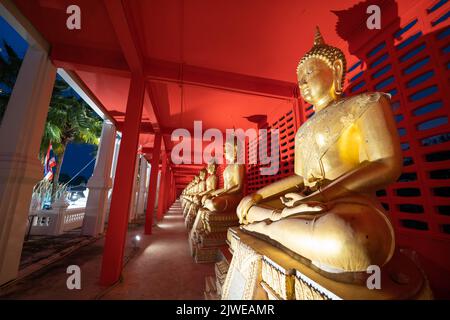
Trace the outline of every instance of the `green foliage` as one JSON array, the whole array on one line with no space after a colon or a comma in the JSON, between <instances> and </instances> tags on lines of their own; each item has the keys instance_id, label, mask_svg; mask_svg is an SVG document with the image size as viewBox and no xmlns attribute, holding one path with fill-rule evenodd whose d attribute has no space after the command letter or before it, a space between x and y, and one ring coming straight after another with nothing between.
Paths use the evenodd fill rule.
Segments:
<instances>
[{"instance_id":1,"label":"green foliage","mask_svg":"<svg viewBox=\"0 0 450 320\"><path fill-rule=\"evenodd\" d=\"M62 79L56 79L50 104L39 156L43 160L47 151L49 144L52 143L54 152L61 158L64 153L65 149L68 143L73 142L79 143L98 144L102 126L102 121L83 100L75 97L69 92L70 88ZM2 118L18 75L22 60L5 41L4 45L7 58L0 55L0 82L2 85L2 91L0 94L0 119Z\"/></svg>"},{"instance_id":2,"label":"green foliage","mask_svg":"<svg viewBox=\"0 0 450 320\"><path fill-rule=\"evenodd\" d=\"M63 184L64 185L69 184L67 183L71 180L71 176L65 173L61 173L59 178L59 182Z\"/></svg>"},{"instance_id":3,"label":"green foliage","mask_svg":"<svg viewBox=\"0 0 450 320\"><path fill-rule=\"evenodd\" d=\"M99 141L99 137L101 133L102 125L102 120L90 111L90 109L85 102L72 96L67 96L68 87L62 80L57 80L51 100L40 151L40 158L43 159L51 142L55 153L58 157L62 156L68 143L72 142L79 143L85 143L97 145Z\"/></svg>"},{"instance_id":4,"label":"green foliage","mask_svg":"<svg viewBox=\"0 0 450 320\"><path fill-rule=\"evenodd\" d=\"M14 86L22 61L12 48L5 41L3 42L7 58L0 54L0 83L2 84L1 88L0 97L0 124L6 109L10 95Z\"/></svg>"},{"instance_id":5,"label":"green foliage","mask_svg":"<svg viewBox=\"0 0 450 320\"><path fill-rule=\"evenodd\" d=\"M78 176L72 181L71 185L76 186L78 186L82 184L82 183L87 184L88 180L86 177L82 176Z\"/></svg>"}]
</instances>

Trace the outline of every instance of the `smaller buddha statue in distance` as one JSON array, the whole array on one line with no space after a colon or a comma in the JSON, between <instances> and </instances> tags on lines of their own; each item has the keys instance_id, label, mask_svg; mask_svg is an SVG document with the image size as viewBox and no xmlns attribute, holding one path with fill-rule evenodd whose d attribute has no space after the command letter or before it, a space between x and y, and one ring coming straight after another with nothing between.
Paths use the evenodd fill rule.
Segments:
<instances>
[{"instance_id":1,"label":"smaller buddha statue in distance","mask_svg":"<svg viewBox=\"0 0 450 320\"><path fill-rule=\"evenodd\" d=\"M271 184L244 198L239 205L237 212L243 229L297 255L303 261L328 273L365 272L370 265L384 266L394 254L395 242L394 231L387 214L377 198L375 192L396 181L402 171L402 155L395 121L392 112L389 95L378 92L370 92L348 97L342 96L346 67L345 57L340 49L327 45L317 28L313 48L301 59L297 71L298 83L303 99L314 106L315 114L298 129L295 142L295 175Z\"/></svg>"},{"instance_id":2,"label":"smaller buddha statue in distance","mask_svg":"<svg viewBox=\"0 0 450 320\"><path fill-rule=\"evenodd\" d=\"M204 205L205 201L207 200L209 195L216 191L218 183L218 178L216 174L216 165L214 161L207 166L207 170L208 176L206 180L206 189L205 191L198 194L197 199L199 205Z\"/></svg>"},{"instance_id":3,"label":"smaller buddha statue in distance","mask_svg":"<svg viewBox=\"0 0 450 320\"><path fill-rule=\"evenodd\" d=\"M188 201L188 196L190 188L193 186L195 178L192 181L188 183L188 184L183 190L180 197L181 201L182 208L183 212L186 206Z\"/></svg>"},{"instance_id":4,"label":"smaller buddha statue in distance","mask_svg":"<svg viewBox=\"0 0 450 320\"><path fill-rule=\"evenodd\" d=\"M234 215L238 205L243 196L244 190L245 164L237 163L237 142L235 137L232 141L227 141L224 146L225 152L225 157L227 165L223 173L223 178L224 184L223 188L213 191L205 195L203 200L203 205L198 211L191 233L191 239L196 239L199 233L203 232L205 229L205 221L209 215L213 215L230 214L230 219Z\"/></svg>"},{"instance_id":5,"label":"smaller buddha statue in distance","mask_svg":"<svg viewBox=\"0 0 450 320\"><path fill-rule=\"evenodd\" d=\"M195 194L197 186L200 181L200 177L199 176L195 176L189 189L187 189L185 197L185 204L183 209L183 213L184 217L187 215L191 202L192 204L193 199L193 195Z\"/></svg>"},{"instance_id":6,"label":"smaller buddha statue in distance","mask_svg":"<svg viewBox=\"0 0 450 320\"><path fill-rule=\"evenodd\" d=\"M208 176L205 182L205 188L203 192L197 193L190 208L185 220L185 223L188 230L191 229L197 215L199 208L201 208L209 195L217 189L218 179L216 175L216 164L213 162L207 166L206 171L207 169Z\"/></svg>"},{"instance_id":7,"label":"smaller buddha statue in distance","mask_svg":"<svg viewBox=\"0 0 450 320\"><path fill-rule=\"evenodd\" d=\"M223 173L224 187L208 194L204 202L204 208L209 211L217 213L233 210L235 210L243 196L244 188L245 165L237 163L237 145L234 138L233 142L226 142L224 146L225 152L225 157L227 165Z\"/></svg>"},{"instance_id":8,"label":"smaller buddha statue in distance","mask_svg":"<svg viewBox=\"0 0 450 320\"><path fill-rule=\"evenodd\" d=\"M203 194L206 190L206 178L207 170L203 168L199 173L198 179L199 178L198 182L195 186L189 199L186 208L185 224L189 229L192 224L193 223L189 221L193 219L191 218L196 215Z\"/></svg>"}]
</instances>

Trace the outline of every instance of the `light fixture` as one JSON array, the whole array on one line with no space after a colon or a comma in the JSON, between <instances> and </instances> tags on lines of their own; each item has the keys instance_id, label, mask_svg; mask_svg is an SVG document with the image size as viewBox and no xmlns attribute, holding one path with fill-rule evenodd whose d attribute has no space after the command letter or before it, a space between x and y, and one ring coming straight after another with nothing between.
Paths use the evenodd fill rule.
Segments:
<instances>
[{"instance_id":1,"label":"light fixture","mask_svg":"<svg viewBox=\"0 0 450 320\"><path fill-rule=\"evenodd\" d=\"M133 247L135 250L139 249L139 246L138 245L141 239L141 236L139 235L137 235L133 237L132 242Z\"/></svg>"}]
</instances>

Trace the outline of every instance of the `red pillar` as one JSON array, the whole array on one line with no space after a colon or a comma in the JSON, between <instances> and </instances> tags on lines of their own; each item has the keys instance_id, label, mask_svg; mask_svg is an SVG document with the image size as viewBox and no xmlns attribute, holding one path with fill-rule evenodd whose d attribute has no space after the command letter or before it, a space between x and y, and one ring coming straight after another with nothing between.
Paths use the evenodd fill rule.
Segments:
<instances>
[{"instance_id":1,"label":"red pillar","mask_svg":"<svg viewBox=\"0 0 450 320\"><path fill-rule=\"evenodd\" d=\"M164 214L166 213L170 206L170 201L171 183L171 171L169 165L167 168L167 173L166 177L167 181L167 189L166 187L167 192L165 194L165 200L164 198L165 207Z\"/></svg>"},{"instance_id":2,"label":"red pillar","mask_svg":"<svg viewBox=\"0 0 450 320\"><path fill-rule=\"evenodd\" d=\"M165 196L167 192L167 176L168 172L167 167L167 156L163 154L162 161L161 175L160 182L159 195L158 204L157 220L162 220L165 212Z\"/></svg>"},{"instance_id":3,"label":"red pillar","mask_svg":"<svg viewBox=\"0 0 450 320\"><path fill-rule=\"evenodd\" d=\"M122 132L122 137L120 151L117 165L108 224L105 243L100 280L101 285L111 285L118 281L123 267L123 260L125 243L128 224L128 217L134 182L133 180L138 148L139 131L142 114L145 85L143 77L133 75L131 81L128 99L124 126Z\"/></svg>"},{"instance_id":4,"label":"red pillar","mask_svg":"<svg viewBox=\"0 0 450 320\"><path fill-rule=\"evenodd\" d=\"M168 207L170 208L173 202L172 196L173 194L173 172L171 169L170 182L170 187L168 199Z\"/></svg>"},{"instance_id":5,"label":"red pillar","mask_svg":"<svg viewBox=\"0 0 450 320\"><path fill-rule=\"evenodd\" d=\"M170 200L170 204L171 206L174 202L175 201L174 196L174 192L175 184L173 171L172 170L171 177L171 187Z\"/></svg>"},{"instance_id":6,"label":"red pillar","mask_svg":"<svg viewBox=\"0 0 450 320\"><path fill-rule=\"evenodd\" d=\"M176 189L176 183L174 173L172 175L172 182L173 180L172 187L172 204L174 203L176 199L175 195Z\"/></svg>"},{"instance_id":7,"label":"red pillar","mask_svg":"<svg viewBox=\"0 0 450 320\"><path fill-rule=\"evenodd\" d=\"M162 136L158 134L155 137L152 156L151 163L151 172L149 185L148 190L148 194L146 214L145 234L149 235L152 233L153 217L154 209L155 205L157 184L158 177L161 145Z\"/></svg>"},{"instance_id":8,"label":"red pillar","mask_svg":"<svg viewBox=\"0 0 450 320\"><path fill-rule=\"evenodd\" d=\"M165 197L166 197L166 208L165 213L167 212L170 207L171 203L171 198L172 180L172 170L169 165L168 168L168 170L169 174L167 178L168 180L168 186L167 193Z\"/></svg>"}]
</instances>

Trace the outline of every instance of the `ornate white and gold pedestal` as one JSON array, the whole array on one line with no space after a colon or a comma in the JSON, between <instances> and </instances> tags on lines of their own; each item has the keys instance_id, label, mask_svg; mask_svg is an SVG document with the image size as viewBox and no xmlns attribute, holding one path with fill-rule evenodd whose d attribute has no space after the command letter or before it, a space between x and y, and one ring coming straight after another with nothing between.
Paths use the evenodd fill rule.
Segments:
<instances>
[{"instance_id":1,"label":"ornate white and gold pedestal","mask_svg":"<svg viewBox=\"0 0 450 320\"><path fill-rule=\"evenodd\" d=\"M197 212L199 208L199 205L194 203L192 203L188 210L186 215L185 218L185 226L188 231L190 231L192 228L196 218Z\"/></svg>"},{"instance_id":2,"label":"ornate white and gold pedestal","mask_svg":"<svg viewBox=\"0 0 450 320\"><path fill-rule=\"evenodd\" d=\"M227 233L228 228L238 225L238 220L234 211L232 212L219 213L209 212L204 213L204 217L198 216L193 226L193 231L190 237L190 247L196 263L208 263L217 262L218 251L221 247L226 245ZM197 228L197 223L203 223L203 228ZM196 229L201 230L200 232L195 232Z\"/></svg>"},{"instance_id":3,"label":"ornate white and gold pedestal","mask_svg":"<svg viewBox=\"0 0 450 320\"><path fill-rule=\"evenodd\" d=\"M205 282L206 282L205 291L205 300L220 300L223 292L224 283L226 279L230 264L231 258L230 254L226 248L222 248L219 252L218 262L215 263L215 275L206 277Z\"/></svg>"},{"instance_id":4,"label":"ornate white and gold pedestal","mask_svg":"<svg viewBox=\"0 0 450 320\"><path fill-rule=\"evenodd\" d=\"M432 295L426 279L420 269L404 254L397 252L389 263L381 269L381 289L369 289L365 282L372 273L341 274L338 282L337 275L325 274L308 266L293 258L286 252L254 236L244 232L238 228L230 228L228 234L228 241L231 247L233 257L222 291L222 299L245 300L263 300L267 299L276 300L365 300L430 299Z\"/></svg>"}]
</instances>

